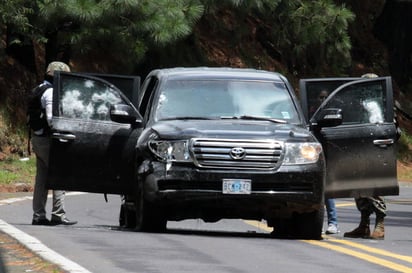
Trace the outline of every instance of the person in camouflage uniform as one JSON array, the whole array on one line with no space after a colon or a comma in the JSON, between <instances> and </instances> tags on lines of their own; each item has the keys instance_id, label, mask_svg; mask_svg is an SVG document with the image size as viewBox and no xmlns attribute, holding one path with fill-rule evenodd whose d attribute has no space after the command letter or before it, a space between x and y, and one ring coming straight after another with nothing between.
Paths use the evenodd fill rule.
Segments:
<instances>
[{"instance_id":1,"label":"person in camouflage uniform","mask_svg":"<svg viewBox=\"0 0 412 273\"><path fill-rule=\"evenodd\" d=\"M384 219L386 215L386 204L384 198L380 196L374 196L372 197L365 197L355 198L357 208L361 213L361 220L359 226L353 230L349 232L344 233L344 237L355 238L363 238L384 239ZM374 230L371 235L370 226L370 215L375 212L376 217L375 226Z\"/></svg>"},{"instance_id":2,"label":"person in camouflage uniform","mask_svg":"<svg viewBox=\"0 0 412 273\"><path fill-rule=\"evenodd\" d=\"M384 219L387 214L386 213L387 207L384 198L380 196L373 196L371 197L363 197L355 198L357 208L361 213L361 220L359 226L353 230L349 232L344 233L344 237L355 238L365 238L380 239L384 239ZM370 226L370 214L375 213L376 217L374 230L371 235ZM372 73L369 73L362 75L362 78L376 78L379 76Z\"/></svg>"}]
</instances>

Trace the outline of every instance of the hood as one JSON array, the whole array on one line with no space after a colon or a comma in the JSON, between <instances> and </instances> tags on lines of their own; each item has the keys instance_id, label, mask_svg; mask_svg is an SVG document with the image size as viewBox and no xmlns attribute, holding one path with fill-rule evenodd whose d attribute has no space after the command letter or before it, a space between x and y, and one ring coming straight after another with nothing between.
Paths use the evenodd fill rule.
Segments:
<instances>
[{"instance_id":1,"label":"hood","mask_svg":"<svg viewBox=\"0 0 412 273\"><path fill-rule=\"evenodd\" d=\"M269 139L286 140L292 138L297 138L306 141L313 141L314 139L311 133L306 129L296 125L276 123L268 121L252 120L219 120L177 120L159 121L151 127L151 130L156 132L161 139L187 139L196 137L197 138L223 138L246 139Z\"/></svg>"}]
</instances>

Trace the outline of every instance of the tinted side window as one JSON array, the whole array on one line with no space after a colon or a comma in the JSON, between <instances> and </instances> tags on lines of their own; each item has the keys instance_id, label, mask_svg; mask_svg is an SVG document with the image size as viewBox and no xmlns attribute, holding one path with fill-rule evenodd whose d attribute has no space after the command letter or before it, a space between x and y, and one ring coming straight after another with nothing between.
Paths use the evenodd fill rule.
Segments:
<instances>
[{"instance_id":1,"label":"tinted side window","mask_svg":"<svg viewBox=\"0 0 412 273\"><path fill-rule=\"evenodd\" d=\"M385 109L386 102L385 93L385 85L381 82L376 82L372 83L366 83L349 86L338 93L327 103L326 108L341 108L343 111L343 124L353 124L376 123L381 123L388 120Z\"/></svg>"},{"instance_id":2,"label":"tinted side window","mask_svg":"<svg viewBox=\"0 0 412 273\"><path fill-rule=\"evenodd\" d=\"M306 94L307 104L307 109L306 109L309 119L313 115L323 101L337 88L342 85L355 79L348 78L346 79L333 79L329 80L327 79L320 81L309 81L305 83Z\"/></svg>"},{"instance_id":3,"label":"tinted side window","mask_svg":"<svg viewBox=\"0 0 412 273\"><path fill-rule=\"evenodd\" d=\"M148 113L148 107L150 99L158 82L158 79L154 77L149 77L151 78L146 79L141 90L144 91L143 97L141 99L139 105L139 112L140 112L142 116L146 117Z\"/></svg>"},{"instance_id":4,"label":"tinted side window","mask_svg":"<svg viewBox=\"0 0 412 273\"><path fill-rule=\"evenodd\" d=\"M105 83L98 80L73 77L64 77L60 91L59 98L59 115L63 117L96 120L110 120L109 110L111 105L121 103L126 103L122 98L118 91L114 89L111 85Z\"/></svg>"}]
</instances>

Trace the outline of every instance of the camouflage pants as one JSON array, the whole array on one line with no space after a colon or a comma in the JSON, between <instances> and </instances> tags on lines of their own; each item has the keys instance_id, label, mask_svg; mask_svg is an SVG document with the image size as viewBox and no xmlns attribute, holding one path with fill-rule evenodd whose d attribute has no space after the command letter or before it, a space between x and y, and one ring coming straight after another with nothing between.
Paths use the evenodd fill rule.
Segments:
<instances>
[{"instance_id":1,"label":"camouflage pants","mask_svg":"<svg viewBox=\"0 0 412 273\"><path fill-rule=\"evenodd\" d=\"M364 213L370 215L374 213L377 215L382 215L384 218L386 215L386 204L384 198L385 197L378 196L374 196L372 197L367 197L355 198L356 205L358 209L361 213Z\"/></svg>"}]
</instances>

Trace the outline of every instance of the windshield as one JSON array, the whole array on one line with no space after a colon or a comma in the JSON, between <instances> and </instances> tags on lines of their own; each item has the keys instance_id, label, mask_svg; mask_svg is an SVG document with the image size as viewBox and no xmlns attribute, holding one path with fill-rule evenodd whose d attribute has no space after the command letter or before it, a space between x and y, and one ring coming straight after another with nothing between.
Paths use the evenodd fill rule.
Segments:
<instances>
[{"instance_id":1,"label":"windshield","mask_svg":"<svg viewBox=\"0 0 412 273\"><path fill-rule=\"evenodd\" d=\"M167 82L161 90L158 100L155 116L156 120L179 118L226 118L246 116L252 116L270 118L281 120L288 122L298 122L298 116L294 105L288 91L283 83L264 81L218 80L173 80Z\"/></svg>"}]
</instances>

